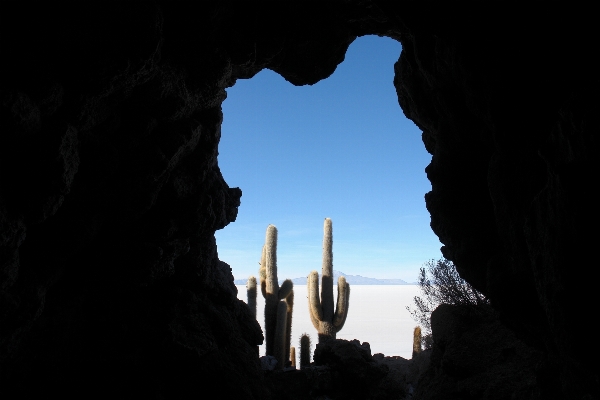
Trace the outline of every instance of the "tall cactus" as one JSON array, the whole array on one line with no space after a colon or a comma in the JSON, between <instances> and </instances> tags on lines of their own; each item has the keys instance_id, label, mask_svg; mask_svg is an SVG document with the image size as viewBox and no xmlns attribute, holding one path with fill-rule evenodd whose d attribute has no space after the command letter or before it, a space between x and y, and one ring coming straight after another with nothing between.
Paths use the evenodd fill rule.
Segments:
<instances>
[{"instance_id":1,"label":"tall cactus","mask_svg":"<svg viewBox=\"0 0 600 400\"><path fill-rule=\"evenodd\" d=\"M313 271L309 274L307 283L308 287L309 310L310 318L316 330L317 328L320 344L327 340L336 338L336 333L342 329L346 319L349 305L350 287L342 275L338 280L338 288L337 305L334 313L333 288L333 263L332 240L332 224L331 219L326 218L324 224L322 278L321 298L319 298L319 290L318 275L317 271Z\"/></svg>"},{"instance_id":2,"label":"tall cactus","mask_svg":"<svg viewBox=\"0 0 600 400\"><path fill-rule=\"evenodd\" d=\"M291 318L293 310L293 282L287 278L279 288L277 273L277 228L273 225L269 225L267 229L265 243L263 247L259 273L260 277L261 291L265 299L265 331L266 355L275 356L278 360L278 367L281 368L289 358L291 325Z\"/></svg>"},{"instance_id":3,"label":"tall cactus","mask_svg":"<svg viewBox=\"0 0 600 400\"><path fill-rule=\"evenodd\" d=\"M296 356L295 347L293 346L291 347L290 348L290 357L291 367L296 368Z\"/></svg>"}]
</instances>

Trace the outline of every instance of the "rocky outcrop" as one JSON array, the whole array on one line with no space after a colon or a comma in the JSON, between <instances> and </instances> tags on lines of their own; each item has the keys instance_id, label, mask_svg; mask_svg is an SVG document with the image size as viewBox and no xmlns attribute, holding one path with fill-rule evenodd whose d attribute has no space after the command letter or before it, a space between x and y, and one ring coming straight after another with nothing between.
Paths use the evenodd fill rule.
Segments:
<instances>
[{"instance_id":1,"label":"rocky outcrop","mask_svg":"<svg viewBox=\"0 0 600 400\"><path fill-rule=\"evenodd\" d=\"M342 399L384 399L401 398L407 395L407 391L404 376L391 369L385 364L372 357L369 343L361 343L357 340L349 341L335 339L317 344L314 355L314 363L315 367L324 366L331 376L328 387L331 398Z\"/></svg>"},{"instance_id":2,"label":"rocky outcrop","mask_svg":"<svg viewBox=\"0 0 600 400\"><path fill-rule=\"evenodd\" d=\"M515 334L502 324L493 310L480 307L441 305L432 314L433 347L428 362L428 367L421 370L416 386L414 399L430 400L439 399L550 399L559 394L557 382L545 381L552 375L551 370L555 368L551 361L547 360L542 352L527 345L517 338Z\"/></svg>"},{"instance_id":3,"label":"rocky outcrop","mask_svg":"<svg viewBox=\"0 0 600 400\"><path fill-rule=\"evenodd\" d=\"M595 312L594 280L588 278L589 266L595 265L593 228L599 223L594 196L594 157L598 152L598 45L594 12L564 5L528 7L423 6L372 1L309 3L178 2L47 4L2 3L1 15L0 204L0 354L2 390L19 390L25 395L59 392L65 397L88 391L185 398L209 385L221 387L222 398L270 398L255 350L262 339L260 329L236 294L229 266L217 258L214 231L235 220L242 191L227 186L217 166L217 151L225 88L268 67L295 85L312 84L329 76L343 59L349 44L363 34L385 35L403 42L394 82L403 111L423 130L423 142L433 157L427 172L433 188L425 200L445 256L455 262L461 275L490 298L501 319L519 338L543 352L556 365L545 382L557 382L563 398L600 395L595 345L581 353L581 328Z\"/></svg>"},{"instance_id":4,"label":"rocky outcrop","mask_svg":"<svg viewBox=\"0 0 600 400\"><path fill-rule=\"evenodd\" d=\"M276 369L267 373L266 378L271 390L274 399L296 399L300 400L319 399L346 400L369 400L400 399L409 398L410 394L407 384L407 375L410 361L399 357L396 359L379 354L372 356L369 343L356 340L349 341L341 339L330 339L322 343L317 344L314 355L314 362L298 370L292 367L282 371Z\"/></svg>"}]
</instances>

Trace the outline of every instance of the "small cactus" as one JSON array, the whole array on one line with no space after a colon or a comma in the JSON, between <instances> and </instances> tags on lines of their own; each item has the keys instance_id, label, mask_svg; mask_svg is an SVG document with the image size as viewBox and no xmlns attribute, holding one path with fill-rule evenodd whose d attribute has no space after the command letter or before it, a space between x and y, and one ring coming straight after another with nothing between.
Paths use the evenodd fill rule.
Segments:
<instances>
[{"instance_id":1,"label":"small cactus","mask_svg":"<svg viewBox=\"0 0 600 400\"><path fill-rule=\"evenodd\" d=\"M290 362L292 367L295 368L296 368L296 356L295 347L291 346L293 347L290 347Z\"/></svg>"},{"instance_id":2,"label":"small cactus","mask_svg":"<svg viewBox=\"0 0 600 400\"><path fill-rule=\"evenodd\" d=\"M336 338L336 333L342 329L346 319L349 305L350 285L346 282L345 277L341 276L338 280L338 288L337 305L334 313L333 286L333 263L332 240L332 226L331 219L326 218L324 224L322 279L321 299L319 296L319 290L318 275L317 271L312 271L308 277L308 286L309 312L311 320L319 336L319 343Z\"/></svg>"},{"instance_id":3,"label":"small cactus","mask_svg":"<svg viewBox=\"0 0 600 400\"><path fill-rule=\"evenodd\" d=\"M422 337L421 330L420 326L418 326L414 328L413 342L413 347L412 356L413 360L422 350L421 345L422 341Z\"/></svg>"},{"instance_id":4,"label":"small cactus","mask_svg":"<svg viewBox=\"0 0 600 400\"><path fill-rule=\"evenodd\" d=\"M308 366L310 364L311 352L311 341L310 337L307 333L303 333L300 338L300 367L301 369Z\"/></svg>"},{"instance_id":5,"label":"small cactus","mask_svg":"<svg viewBox=\"0 0 600 400\"><path fill-rule=\"evenodd\" d=\"M271 355L276 357L278 361L289 359L291 325L291 318L293 310L293 284L291 280L287 279L279 287L277 276L277 228L273 225L269 225L267 229L265 243L262 250L261 260L259 274L262 294L265 298L265 331L266 355ZM279 363L279 368L283 368L283 363Z\"/></svg>"},{"instance_id":6,"label":"small cactus","mask_svg":"<svg viewBox=\"0 0 600 400\"><path fill-rule=\"evenodd\" d=\"M249 307L254 318L256 319L257 309L257 305L256 301L257 297L257 282L255 276L250 276L247 282L247 299L248 299L247 303Z\"/></svg>"}]
</instances>

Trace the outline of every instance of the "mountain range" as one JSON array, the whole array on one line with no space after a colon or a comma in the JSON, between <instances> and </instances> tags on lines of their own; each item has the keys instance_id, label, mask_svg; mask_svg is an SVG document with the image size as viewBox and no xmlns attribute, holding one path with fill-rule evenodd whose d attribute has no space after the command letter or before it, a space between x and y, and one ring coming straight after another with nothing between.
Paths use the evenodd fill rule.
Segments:
<instances>
[{"instance_id":1,"label":"mountain range","mask_svg":"<svg viewBox=\"0 0 600 400\"><path fill-rule=\"evenodd\" d=\"M400 279L380 279L365 277L358 275L349 275L339 271L334 271L334 282L337 283L338 277L341 276L345 276L347 282L351 285L413 285L417 283L410 283ZM307 277L300 277L292 279L294 285L307 285ZM247 279L235 279L234 282L237 285L244 285L247 283ZM279 284L283 283L284 280L279 279Z\"/></svg>"}]
</instances>

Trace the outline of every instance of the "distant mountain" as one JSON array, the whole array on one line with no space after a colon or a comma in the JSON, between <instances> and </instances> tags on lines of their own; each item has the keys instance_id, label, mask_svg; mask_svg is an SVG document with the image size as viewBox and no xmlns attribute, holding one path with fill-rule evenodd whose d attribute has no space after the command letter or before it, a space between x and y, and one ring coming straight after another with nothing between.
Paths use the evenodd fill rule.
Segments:
<instances>
[{"instance_id":1,"label":"distant mountain","mask_svg":"<svg viewBox=\"0 0 600 400\"><path fill-rule=\"evenodd\" d=\"M339 271L334 271L334 283L337 284L338 276L345 276L347 282L351 285L413 285L417 283L409 283L403 280L399 279L380 279L364 277L359 275L349 275ZM300 277L292 279L293 285L307 285L307 277ZM237 279L233 281L237 285L244 285L247 283L247 279ZM280 279L279 281L280 285L284 280Z\"/></svg>"}]
</instances>

